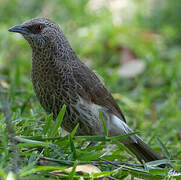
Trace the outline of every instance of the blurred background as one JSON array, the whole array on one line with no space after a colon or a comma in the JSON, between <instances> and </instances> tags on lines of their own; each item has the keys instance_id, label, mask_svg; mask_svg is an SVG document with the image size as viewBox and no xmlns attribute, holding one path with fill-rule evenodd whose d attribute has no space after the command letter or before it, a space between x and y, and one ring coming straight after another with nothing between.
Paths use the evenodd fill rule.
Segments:
<instances>
[{"instance_id":1,"label":"blurred background","mask_svg":"<svg viewBox=\"0 0 181 180\"><path fill-rule=\"evenodd\" d=\"M8 28L21 23L32 18L42 16L47 17L57 22L63 30L73 48L81 59L90 67L103 77L106 87L111 91L127 118L128 124L134 129L138 131L146 141L151 143L155 137L160 137L163 142L171 153L173 159L181 158L181 131L181 69L181 5L180 0L113 0L109 1L105 0L69 0L65 1L33 0L29 1L19 0L0 0L0 85L8 94L9 102L15 122L19 125L26 120L31 119L31 115L41 116L44 112L37 101L33 91L30 75L31 71L31 49L25 40L18 34L13 34L8 32ZM32 131L26 131L27 135ZM17 133L21 134L22 130Z\"/></svg>"}]
</instances>

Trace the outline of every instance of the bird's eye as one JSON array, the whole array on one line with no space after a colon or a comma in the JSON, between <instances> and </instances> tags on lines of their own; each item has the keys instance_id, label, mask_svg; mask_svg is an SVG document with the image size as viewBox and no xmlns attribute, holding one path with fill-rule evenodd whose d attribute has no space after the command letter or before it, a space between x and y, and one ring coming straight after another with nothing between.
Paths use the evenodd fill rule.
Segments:
<instances>
[{"instance_id":1,"label":"bird's eye","mask_svg":"<svg viewBox=\"0 0 181 180\"><path fill-rule=\"evenodd\" d=\"M34 25L29 27L29 29L32 33L37 34L41 32L43 28L43 25L37 24L39 25Z\"/></svg>"},{"instance_id":2,"label":"bird's eye","mask_svg":"<svg viewBox=\"0 0 181 180\"><path fill-rule=\"evenodd\" d=\"M37 25L36 28L37 31L41 31L43 29L42 25Z\"/></svg>"}]
</instances>

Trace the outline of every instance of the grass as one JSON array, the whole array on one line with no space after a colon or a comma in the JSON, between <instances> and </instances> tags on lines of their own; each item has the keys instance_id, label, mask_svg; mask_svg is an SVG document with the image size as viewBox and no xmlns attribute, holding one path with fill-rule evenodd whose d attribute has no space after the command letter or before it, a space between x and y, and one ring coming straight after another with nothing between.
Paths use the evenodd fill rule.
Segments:
<instances>
[{"instance_id":1,"label":"grass","mask_svg":"<svg viewBox=\"0 0 181 180\"><path fill-rule=\"evenodd\" d=\"M131 22L127 20L120 25L113 24L113 16L107 8L101 8L96 11L87 10L87 1L81 2L71 0L64 3L49 4L49 1L41 1L21 2L23 1L2 2L3 7L1 12L0 33L0 150L0 175L1 179L45 179L79 179L82 177L89 179L93 179L105 176L105 179L123 179L130 175L132 180L136 177L144 179L181 179L179 173L181 170L181 135L180 131L181 101L180 81L181 77L181 54L179 42L174 40L181 31L167 22L161 25L155 24L157 31L151 28L148 23L152 24L153 19L149 20L145 15L141 18L140 14L136 14ZM166 168L162 170L156 166L162 163L167 163L167 160L157 161L144 164L144 167L140 166L134 155L116 140L123 136L110 138L107 137L107 130L103 118L101 118L105 132L105 136L90 136L74 137L78 126L68 135L61 137L62 131L60 126L66 107L63 107L56 121L52 121L52 114L46 115L44 111L38 102L34 94L30 77L31 63L31 52L30 48L21 36L8 33L7 29L13 25L21 23L26 19L39 15L39 10L44 10L48 13L47 7L52 8L53 12L50 17L61 24L64 31L76 52L83 61L90 63L92 68L103 77L106 87L110 90L126 117L128 125L137 133L156 151L169 160L178 173ZM145 63L146 67L142 73L132 78L127 78L119 77L118 73L121 59L122 59L121 47L127 47L134 51L141 60ZM80 172L76 172L76 166L84 169ZM93 146L87 146L92 141L97 143ZM18 9L23 2L24 8ZM86 167L91 173L87 174ZM137 13L142 12L139 8ZM98 167L99 171L93 168ZM73 168L68 170L69 166ZM16 18L14 15L16 11Z\"/></svg>"},{"instance_id":2,"label":"grass","mask_svg":"<svg viewBox=\"0 0 181 180\"><path fill-rule=\"evenodd\" d=\"M116 140L126 136L113 137L109 138L105 136L86 136L74 137L78 126L68 135L64 137L61 137L61 130L60 125L64 115L66 108L64 105L58 116L56 122L53 122L52 118L52 114L45 116L43 121L41 113L29 112L32 118L23 118L24 113L16 112L12 113L11 106L5 97L6 97L6 92L4 97L2 103L3 109L5 113L1 115L1 127L6 127L1 129L1 161L0 176L6 178L13 175L22 179L37 179L35 178L56 179L59 177L61 179L78 179L81 177L93 179L105 176L108 179L114 178L115 179L120 179L124 178L130 174L132 178L137 177L145 179L180 179L181 176L176 174L173 170L157 168L157 165L170 162L168 160L164 160L145 163L143 168L140 166L132 154ZM161 149L166 158L170 159L173 166L177 168L177 161L172 161L172 157L163 142L158 137L158 143L154 143L155 150ZM75 171L77 165L85 165L85 169L87 164L91 164L98 167L103 172L95 172L90 170L91 174L86 173L83 169L83 174ZM86 142L99 142L94 146L88 147ZM73 167L72 172L67 172L67 167ZM16 166L16 170L12 169ZM26 114L27 116L28 108Z\"/></svg>"}]
</instances>

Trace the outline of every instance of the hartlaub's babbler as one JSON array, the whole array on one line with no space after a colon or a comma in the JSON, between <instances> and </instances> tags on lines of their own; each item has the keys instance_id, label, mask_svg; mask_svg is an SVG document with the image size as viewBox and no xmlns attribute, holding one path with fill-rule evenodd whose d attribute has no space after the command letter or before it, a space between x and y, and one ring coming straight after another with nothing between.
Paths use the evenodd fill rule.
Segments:
<instances>
[{"instance_id":1,"label":"hartlaub's babbler","mask_svg":"<svg viewBox=\"0 0 181 180\"><path fill-rule=\"evenodd\" d=\"M79 123L79 127L77 131L77 135L104 135L104 130L101 119L100 121L98 110L102 112L106 123L109 136L115 136L122 135L133 132L128 126L124 117L119 107L111 95L97 75L82 62L79 59L71 47L62 31L56 23L46 18L37 18L25 22L21 25L15 26L9 29L10 32L16 32L22 34L24 38L28 41L32 49L32 80L35 93L42 106L47 113L53 113L55 119L64 103L66 106L66 112L62 124L62 126L66 131L71 132L75 126ZM120 140L127 148L135 154L139 161L145 160L146 162L163 159L154 151L137 135L133 135Z\"/></svg>"}]
</instances>

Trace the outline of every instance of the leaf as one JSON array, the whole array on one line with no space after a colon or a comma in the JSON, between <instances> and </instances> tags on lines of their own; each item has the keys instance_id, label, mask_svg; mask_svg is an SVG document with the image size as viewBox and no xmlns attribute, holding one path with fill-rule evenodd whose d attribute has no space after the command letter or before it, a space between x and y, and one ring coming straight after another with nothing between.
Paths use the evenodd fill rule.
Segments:
<instances>
[{"instance_id":1,"label":"leaf","mask_svg":"<svg viewBox=\"0 0 181 180\"><path fill-rule=\"evenodd\" d=\"M20 176L21 177L23 177L28 175L33 174L37 172L46 171L58 170L62 170L62 172L65 168L64 167L54 166L33 166L29 168L28 165L25 169L24 167L22 171L21 169Z\"/></svg>"},{"instance_id":2,"label":"leaf","mask_svg":"<svg viewBox=\"0 0 181 180\"><path fill-rule=\"evenodd\" d=\"M64 170L68 173L73 172L82 172L90 174L93 173L101 173L101 170L97 167L93 165L90 164L80 165L75 166L76 164L72 167L70 167ZM56 170L52 172L50 172L57 175L62 176L62 172L64 172L60 170ZM111 172L105 174L108 175L112 173L110 173ZM104 175L105 173L103 174L100 175ZM98 175L97 176L98 178ZM69 177L70 179L70 176ZM72 176L71 177L72 179Z\"/></svg>"},{"instance_id":3,"label":"leaf","mask_svg":"<svg viewBox=\"0 0 181 180\"><path fill-rule=\"evenodd\" d=\"M156 168L158 169L151 169L150 168L149 173L154 175L158 175L161 174L159 175L166 174L167 174L168 170L166 169Z\"/></svg>"},{"instance_id":4,"label":"leaf","mask_svg":"<svg viewBox=\"0 0 181 180\"><path fill-rule=\"evenodd\" d=\"M43 141L58 140L62 140L62 141L68 138L60 136L56 137L52 137L48 138L50 137L35 136L15 136L14 139L19 142L29 142L29 140Z\"/></svg>"},{"instance_id":5,"label":"leaf","mask_svg":"<svg viewBox=\"0 0 181 180\"><path fill-rule=\"evenodd\" d=\"M19 142L22 142L23 145L23 143L26 144L24 143L31 144L36 144L34 145L38 144L36 145L40 144L44 145L42 144L47 145L51 143L49 142L44 142L36 140L32 139L34 140L30 139L26 138L28 139L16 136L14 139ZM19 143L18 146L20 145Z\"/></svg>"},{"instance_id":6,"label":"leaf","mask_svg":"<svg viewBox=\"0 0 181 180\"><path fill-rule=\"evenodd\" d=\"M44 134L46 135L49 129L50 130L51 128L51 122L53 118L53 114L52 113L48 115L46 115L45 120L45 125L43 129L44 129ZM50 132L50 131L49 131L49 132Z\"/></svg>"},{"instance_id":7,"label":"leaf","mask_svg":"<svg viewBox=\"0 0 181 180\"><path fill-rule=\"evenodd\" d=\"M0 177L3 177L5 180L7 177L7 175L6 174L3 170L1 166L0 167Z\"/></svg>"},{"instance_id":8,"label":"leaf","mask_svg":"<svg viewBox=\"0 0 181 180\"><path fill-rule=\"evenodd\" d=\"M20 148L24 148L27 147L25 148L32 147L47 147L51 144L49 142L45 142L35 141L31 141L33 142L23 143L19 143L18 146Z\"/></svg>"},{"instance_id":9,"label":"leaf","mask_svg":"<svg viewBox=\"0 0 181 180\"><path fill-rule=\"evenodd\" d=\"M137 132L132 132L134 133L130 133L123 135L110 137L102 136L76 136L76 139L84 139L88 141L108 141L117 140L131 136L137 134Z\"/></svg>"},{"instance_id":10,"label":"leaf","mask_svg":"<svg viewBox=\"0 0 181 180\"><path fill-rule=\"evenodd\" d=\"M58 115L56 120L55 125L53 129L50 134L50 137L54 137L57 133L58 132L58 128L59 128L63 120L64 115L66 110L66 105L64 104L62 108L61 109L61 110Z\"/></svg>"},{"instance_id":11,"label":"leaf","mask_svg":"<svg viewBox=\"0 0 181 180\"><path fill-rule=\"evenodd\" d=\"M10 86L6 81L2 80L0 80L0 84L3 88L8 89L10 88Z\"/></svg>"},{"instance_id":12,"label":"leaf","mask_svg":"<svg viewBox=\"0 0 181 180\"><path fill-rule=\"evenodd\" d=\"M106 138L112 140L117 140L131 136L137 134L137 132L133 132L131 133L130 133L118 136L108 137Z\"/></svg>"},{"instance_id":13,"label":"leaf","mask_svg":"<svg viewBox=\"0 0 181 180\"><path fill-rule=\"evenodd\" d=\"M104 131L105 136L108 136L108 132L104 118L102 112L99 110L98 109L99 115L103 125Z\"/></svg>"},{"instance_id":14,"label":"leaf","mask_svg":"<svg viewBox=\"0 0 181 180\"><path fill-rule=\"evenodd\" d=\"M157 140L159 144L161 147L162 151L164 155L167 159L170 159L170 155L166 147L163 143L159 138L158 136L157 139Z\"/></svg>"},{"instance_id":15,"label":"leaf","mask_svg":"<svg viewBox=\"0 0 181 180\"><path fill-rule=\"evenodd\" d=\"M164 176L165 178L165 174L159 175L154 174L150 174L149 172L142 169L135 168L126 166L121 166L121 167L115 170L114 169L115 174L117 174L118 175L123 173L126 172L136 177L138 177L144 179L155 179L153 180L159 179L163 179Z\"/></svg>"},{"instance_id":16,"label":"leaf","mask_svg":"<svg viewBox=\"0 0 181 180\"><path fill-rule=\"evenodd\" d=\"M145 163L147 166L158 166L162 164L170 164L170 161L167 159L164 159L160 160L152 161Z\"/></svg>"},{"instance_id":17,"label":"leaf","mask_svg":"<svg viewBox=\"0 0 181 180\"><path fill-rule=\"evenodd\" d=\"M93 165L88 164L84 165L78 165L76 168L76 172L85 172L90 174L91 173L96 173L101 172L101 170L95 166ZM66 170L70 170L73 168L69 168Z\"/></svg>"},{"instance_id":18,"label":"leaf","mask_svg":"<svg viewBox=\"0 0 181 180\"><path fill-rule=\"evenodd\" d=\"M102 172L91 172L93 173L92 177L94 178L98 178L108 176L114 173L111 171L104 171Z\"/></svg>"},{"instance_id":19,"label":"leaf","mask_svg":"<svg viewBox=\"0 0 181 180\"><path fill-rule=\"evenodd\" d=\"M72 139L76 133L77 130L79 126L79 124L77 124L70 134L71 134Z\"/></svg>"},{"instance_id":20,"label":"leaf","mask_svg":"<svg viewBox=\"0 0 181 180\"><path fill-rule=\"evenodd\" d=\"M89 161L94 160L101 156L103 153L98 151L99 152L88 152L82 151L84 152L77 153L77 158L78 160Z\"/></svg>"},{"instance_id":21,"label":"leaf","mask_svg":"<svg viewBox=\"0 0 181 180\"><path fill-rule=\"evenodd\" d=\"M79 161L75 161L73 168L71 168L71 173L70 171L69 179L72 180L74 179L74 174L75 176L76 169L78 162Z\"/></svg>"},{"instance_id":22,"label":"leaf","mask_svg":"<svg viewBox=\"0 0 181 180\"><path fill-rule=\"evenodd\" d=\"M76 139L85 139L87 141L97 141L95 142L100 141L110 141L110 139L106 139L106 137L104 136L76 136Z\"/></svg>"},{"instance_id":23,"label":"leaf","mask_svg":"<svg viewBox=\"0 0 181 180\"><path fill-rule=\"evenodd\" d=\"M76 157L76 149L73 142L71 135L69 135L69 141L71 150L73 157L74 160Z\"/></svg>"}]
</instances>

